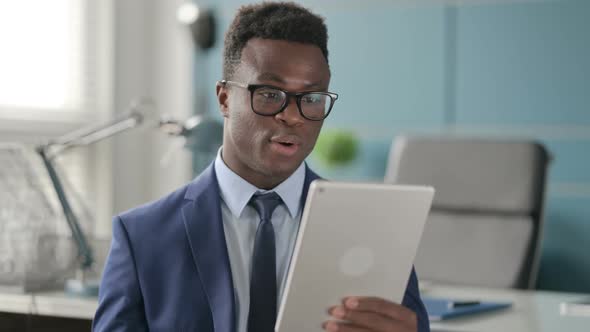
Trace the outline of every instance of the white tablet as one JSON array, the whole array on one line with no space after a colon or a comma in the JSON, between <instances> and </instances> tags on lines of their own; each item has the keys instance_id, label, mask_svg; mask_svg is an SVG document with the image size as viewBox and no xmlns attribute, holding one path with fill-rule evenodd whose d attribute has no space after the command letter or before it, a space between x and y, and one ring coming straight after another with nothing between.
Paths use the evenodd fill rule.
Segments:
<instances>
[{"instance_id":1,"label":"white tablet","mask_svg":"<svg viewBox=\"0 0 590 332\"><path fill-rule=\"evenodd\" d=\"M401 303L434 193L433 187L314 181L310 187L285 287L284 295L280 304L275 331L282 332L309 332L322 331L321 324L329 318L327 311L330 307L340 304L345 296L377 296Z\"/></svg>"}]
</instances>

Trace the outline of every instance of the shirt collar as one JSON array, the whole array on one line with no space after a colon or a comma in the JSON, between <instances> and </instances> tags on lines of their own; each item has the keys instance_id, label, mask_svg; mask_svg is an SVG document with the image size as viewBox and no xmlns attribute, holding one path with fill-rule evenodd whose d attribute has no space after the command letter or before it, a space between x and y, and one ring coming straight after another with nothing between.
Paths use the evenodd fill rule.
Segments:
<instances>
[{"instance_id":1,"label":"shirt collar","mask_svg":"<svg viewBox=\"0 0 590 332\"><path fill-rule=\"evenodd\" d=\"M221 197L224 201L234 216L239 218L250 199L256 192L265 193L271 191L276 192L281 198L285 204L292 218L297 216L300 206L300 200L303 188L305 177L305 167L303 163L285 180L273 189L269 190L260 189L243 179L226 165L221 156L221 147L215 160L215 170L220 190Z\"/></svg>"}]
</instances>

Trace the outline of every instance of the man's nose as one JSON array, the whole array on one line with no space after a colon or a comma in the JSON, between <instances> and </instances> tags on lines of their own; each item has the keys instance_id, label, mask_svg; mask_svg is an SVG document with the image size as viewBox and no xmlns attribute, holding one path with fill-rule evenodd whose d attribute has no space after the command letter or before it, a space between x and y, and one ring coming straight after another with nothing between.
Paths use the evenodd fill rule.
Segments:
<instances>
[{"instance_id":1,"label":"man's nose","mask_svg":"<svg viewBox=\"0 0 590 332\"><path fill-rule=\"evenodd\" d=\"M299 110L295 97L289 96L287 100L287 104L286 108L275 116L277 119L290 126L296 125L304 123L305 119L302 116Z\"/></svg>"}]
</instances>

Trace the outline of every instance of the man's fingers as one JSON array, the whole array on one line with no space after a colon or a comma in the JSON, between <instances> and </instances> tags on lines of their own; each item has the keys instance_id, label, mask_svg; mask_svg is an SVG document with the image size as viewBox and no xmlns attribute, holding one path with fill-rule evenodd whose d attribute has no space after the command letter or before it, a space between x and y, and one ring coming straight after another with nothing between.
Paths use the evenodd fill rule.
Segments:
<instances>
[{"instance_id":1,"label":"man's fingers","mask_svg":"<svg viewBox=\"0 0 590 332\"><path fill-rule=\"evenodd\" d=\"M341 306L337 306L330 310L330 314L335 318L346 321L350 325L359 328L366 329L372 331L395 331L400 330L405 324L403 321L396 320L381 314L373 312L353 310L347 309Z\"/></svg>"},{"instance_id":2,"label":"man's fingers","mask_svg":"<svg viewBox=\"0 0 590 332\"><path fill-rule=\"evenodd\" d=\"M343 306L349 310L378 313L392 319L405 322L412 324L417 321L417 317L413 311L399 304L388 301L380 298L370 297L348 297L343 300Z\"/></svg>"}]
</instances>

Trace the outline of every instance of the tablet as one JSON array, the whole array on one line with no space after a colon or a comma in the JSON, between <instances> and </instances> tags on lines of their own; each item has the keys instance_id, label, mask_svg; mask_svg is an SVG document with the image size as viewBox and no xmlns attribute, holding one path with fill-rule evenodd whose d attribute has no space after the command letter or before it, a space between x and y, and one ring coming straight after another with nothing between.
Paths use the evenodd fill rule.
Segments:
<instances>
[{"instance_id":1,"label":"tablet","mask_svg":"<svg viewBox=\"0 0 590 332\"><path fill-rule=\"evenodd\" d=\"M283 297L280 304L275 331L280 332L322 331L321 324L329 318L327 309L340 303L345 296L378 296L397 303L401 303L435 190L431 187L382 184L330 182L316 180L310 186L293 255L290 264Z\"/></svg>"}]
</instances>

